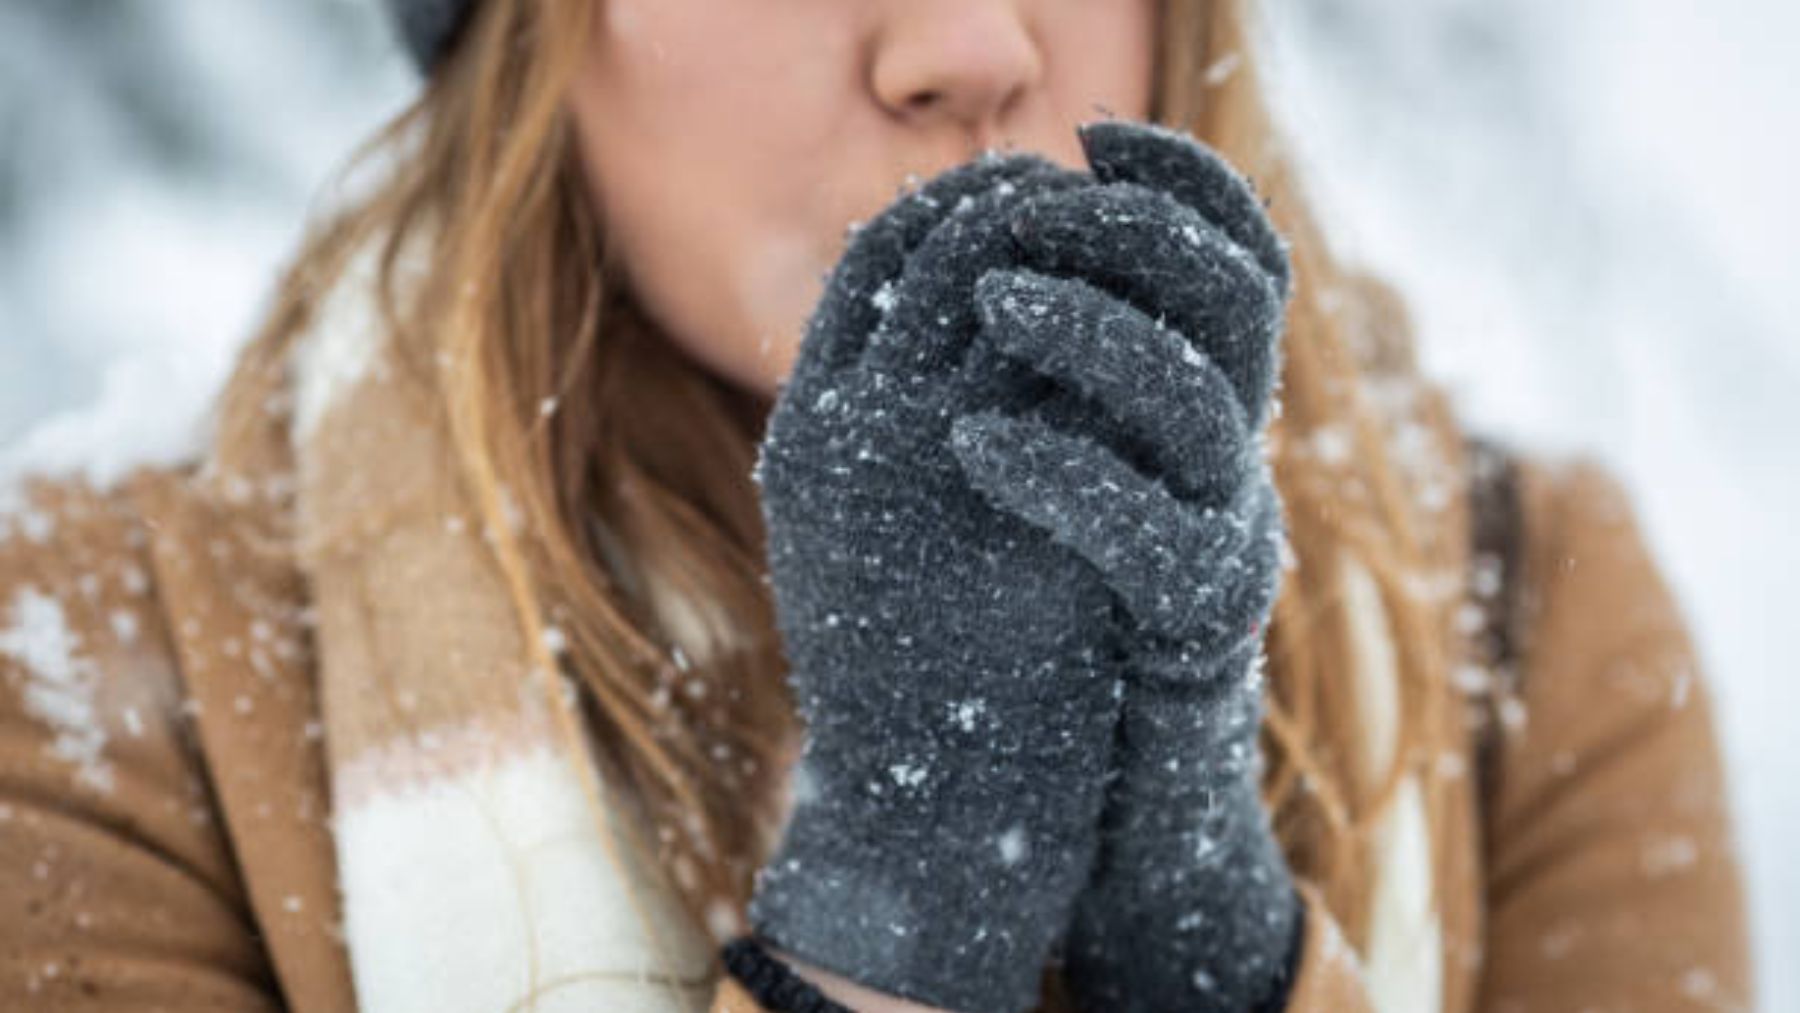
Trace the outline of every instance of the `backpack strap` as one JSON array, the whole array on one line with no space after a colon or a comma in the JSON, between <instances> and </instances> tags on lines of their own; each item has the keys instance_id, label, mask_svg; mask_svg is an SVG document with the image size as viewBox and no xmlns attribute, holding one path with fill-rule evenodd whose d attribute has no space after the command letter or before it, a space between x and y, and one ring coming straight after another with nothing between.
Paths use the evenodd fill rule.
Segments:
<instances>
[{"instance_id":1,"label":"backpack strap","mask_svg":"<svg viewBox=\"0 0 1800 1013\"><path fill-rule=\"evenodd\" d=\"M1476 762L1484 792L1492 793L1494 770L1493 756L1522 677L1518 663L1519 570L1522 556L1522 514L1518 484L1518 464L1513 452L1503 444L1482 436L1466 437L1469 490L1471 551L1469 573L1470 603L1479 613L1473 640L1474 660L1490 676L1480 696L1488 718L1480 724Z\"/></svg>"}]
</instances>

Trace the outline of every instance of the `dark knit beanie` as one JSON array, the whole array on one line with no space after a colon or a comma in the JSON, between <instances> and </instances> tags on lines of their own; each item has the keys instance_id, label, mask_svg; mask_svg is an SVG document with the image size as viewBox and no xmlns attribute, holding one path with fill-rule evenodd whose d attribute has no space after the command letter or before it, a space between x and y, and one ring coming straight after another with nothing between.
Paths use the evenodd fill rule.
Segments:
<instances>
[{"instance_id":1,"label":"dark knit beanie","mask_svg":"<svg viewBox=\"0 0 1800 1013\"><path fill-rule=\"evenodd\" d=\"M397 31L419 69L428 74L451 48L462 29L474 4L471 0L384 0Z\"/></svg>"}]
</instances>

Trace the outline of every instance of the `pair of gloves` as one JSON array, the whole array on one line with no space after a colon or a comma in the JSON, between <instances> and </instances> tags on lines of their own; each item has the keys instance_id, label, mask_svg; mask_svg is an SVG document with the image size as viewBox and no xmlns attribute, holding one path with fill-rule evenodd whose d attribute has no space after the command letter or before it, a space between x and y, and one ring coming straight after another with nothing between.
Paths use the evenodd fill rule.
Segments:
<instances>
[{"instance_id":1,"label":"pair of gloves","mask_svg":"<svg viewBox=\"0 0 1800 1013\"><path fill-rule=\"evenodd\" d=\"M1301 906L1258 794L1262 632L1280 581L1281 508L1258 436L1269 414L1289 279L1285 248L1248 183L1207 148L1165 127L1109 120L1079 130L1092 173L1069 171L1034 155L986 155L940 175L857 230L831 277L771 415L757 464L778 620L808 738L793 777L794 809L776 853L759 875L749 914L756 935L791 954L883 992L963 1013L1012 1013L1035 1005L1044 964L1055 956L1084 1010L1248 1010L1282 1003L1299 935Z\"/></svg>"}]
</instances>

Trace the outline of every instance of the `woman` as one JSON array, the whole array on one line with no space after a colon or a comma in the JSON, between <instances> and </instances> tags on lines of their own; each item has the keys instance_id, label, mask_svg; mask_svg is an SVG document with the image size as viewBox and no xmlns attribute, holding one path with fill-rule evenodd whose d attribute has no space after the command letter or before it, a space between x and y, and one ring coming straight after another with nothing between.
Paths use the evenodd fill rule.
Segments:
<instances>
[{"instance_id":1,"label":"woman","mask_svg":"<svg viewBox=\"0 0 1800 1013\"><path fill-rule=\"evenodd\" d=\"M1415 368L1395 301L1332 262L1263 113L1242 4L1229 0L702 3L697 0L396 0L398 17L429 84L384 138L378 183L310 237L219 405L215 438L202 461L137 472L115 489L36 481L0 529L0 898L0 988L8 1008L581 1009L1734 1009L1751 1002L1742 902L1707 691L1681 620L1615 481L1591 463L1519 460L1466 437ZM1183 127L1211 147L1128 125L1139 119ZM932 181L893 201L904 176Z\"/></svg>"}]
</instances>

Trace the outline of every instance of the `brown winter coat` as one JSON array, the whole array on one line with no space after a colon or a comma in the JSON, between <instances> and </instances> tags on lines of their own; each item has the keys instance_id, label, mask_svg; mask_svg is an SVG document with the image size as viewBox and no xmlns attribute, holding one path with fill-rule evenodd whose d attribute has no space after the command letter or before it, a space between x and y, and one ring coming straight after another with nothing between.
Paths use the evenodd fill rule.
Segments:
<instances>
[{"instance_id":1,"label":"brown winter coat","mask_svg":"<svg viewBox=\"0 0 1800 1013\"><path fill-rule=\"evenodd\" d=\"M72 479L37 483L0 514L0 1009L285 1009L347 1012L376 987L392 1005L418 1009L418 973L438 975L435 942L397 948L424 968L393 968L382 918L346 921L346 880L375 884L411 859L380 823L362 836L360 879L338 859L346 822L394 770L416 775L423 760L371 740L374 684L390 689L408 676L479 713L506 707L519 642L497 588L461 536L463 509L444 474L442 433L414 418L379 366L316 413L300 484L316 529L342 532L365 512L386 519L304 569L264 548L254 514L199 494L194 468L142 468L104 492ZM1751 977L1744 901L1709 694L1677 604L1646 548L1623 489L1592 461L1519 461L1512 537L1494 546L1509 590L1491 605L1513 647L1520 693L1490 753L1470 736L1440 764L1450 835L1428 863L1397 843L1376 881L1411 886L1382 894L1381 959L1355 954L1316 890L1302 882L1306 929L1293 1013L1387 1009L1528 1013L1750 1009ZM635 957L583 967L590 988L620 988L609 1008L759 1011L744 989L708 970L703 940L661 990L681 995L672 1007L621 972ZM341 335L360 357L369 316L351 310ZM586 869L579 855L546 889L564 892ZM580 900L576 922L617 917ZM467 935L494 929L478 923L431 929ZM1409 823L1400 817L1383 831L1404 844Z\"/></svg>"},{"instance_id":2,"label":"brown winter coat","mask_svg":"<svg viewBox=\"0 0 1800 1013\"><path fill-rule=\"evenodd\" d=\"M0 529L0 1009L353 1009L353 989L341 940L314 672L304 635L255 623L271 599L305 608L305 584L282 566L259 561L231 518L191 492L186 470L142 469L108 493L74 482L40 485ZM1453 1011L1708 1010L1749 1008L1751 987L1745 917L1710 701L1679 613L1616 483L1594 466L1522 465L1517 583L1529 605L1516 624L1523 664L1523 722L1491 758L1490 781L1465 776L1467 862L1439 874L1437 903L1444 928L1443 1009ZM1308 887L1308 930L1291 1009L1299 1013L1374 1008L1332 917ZM713 993L712 1010L761 1010L728 978Z\"/></svg>"}]
</instances>

